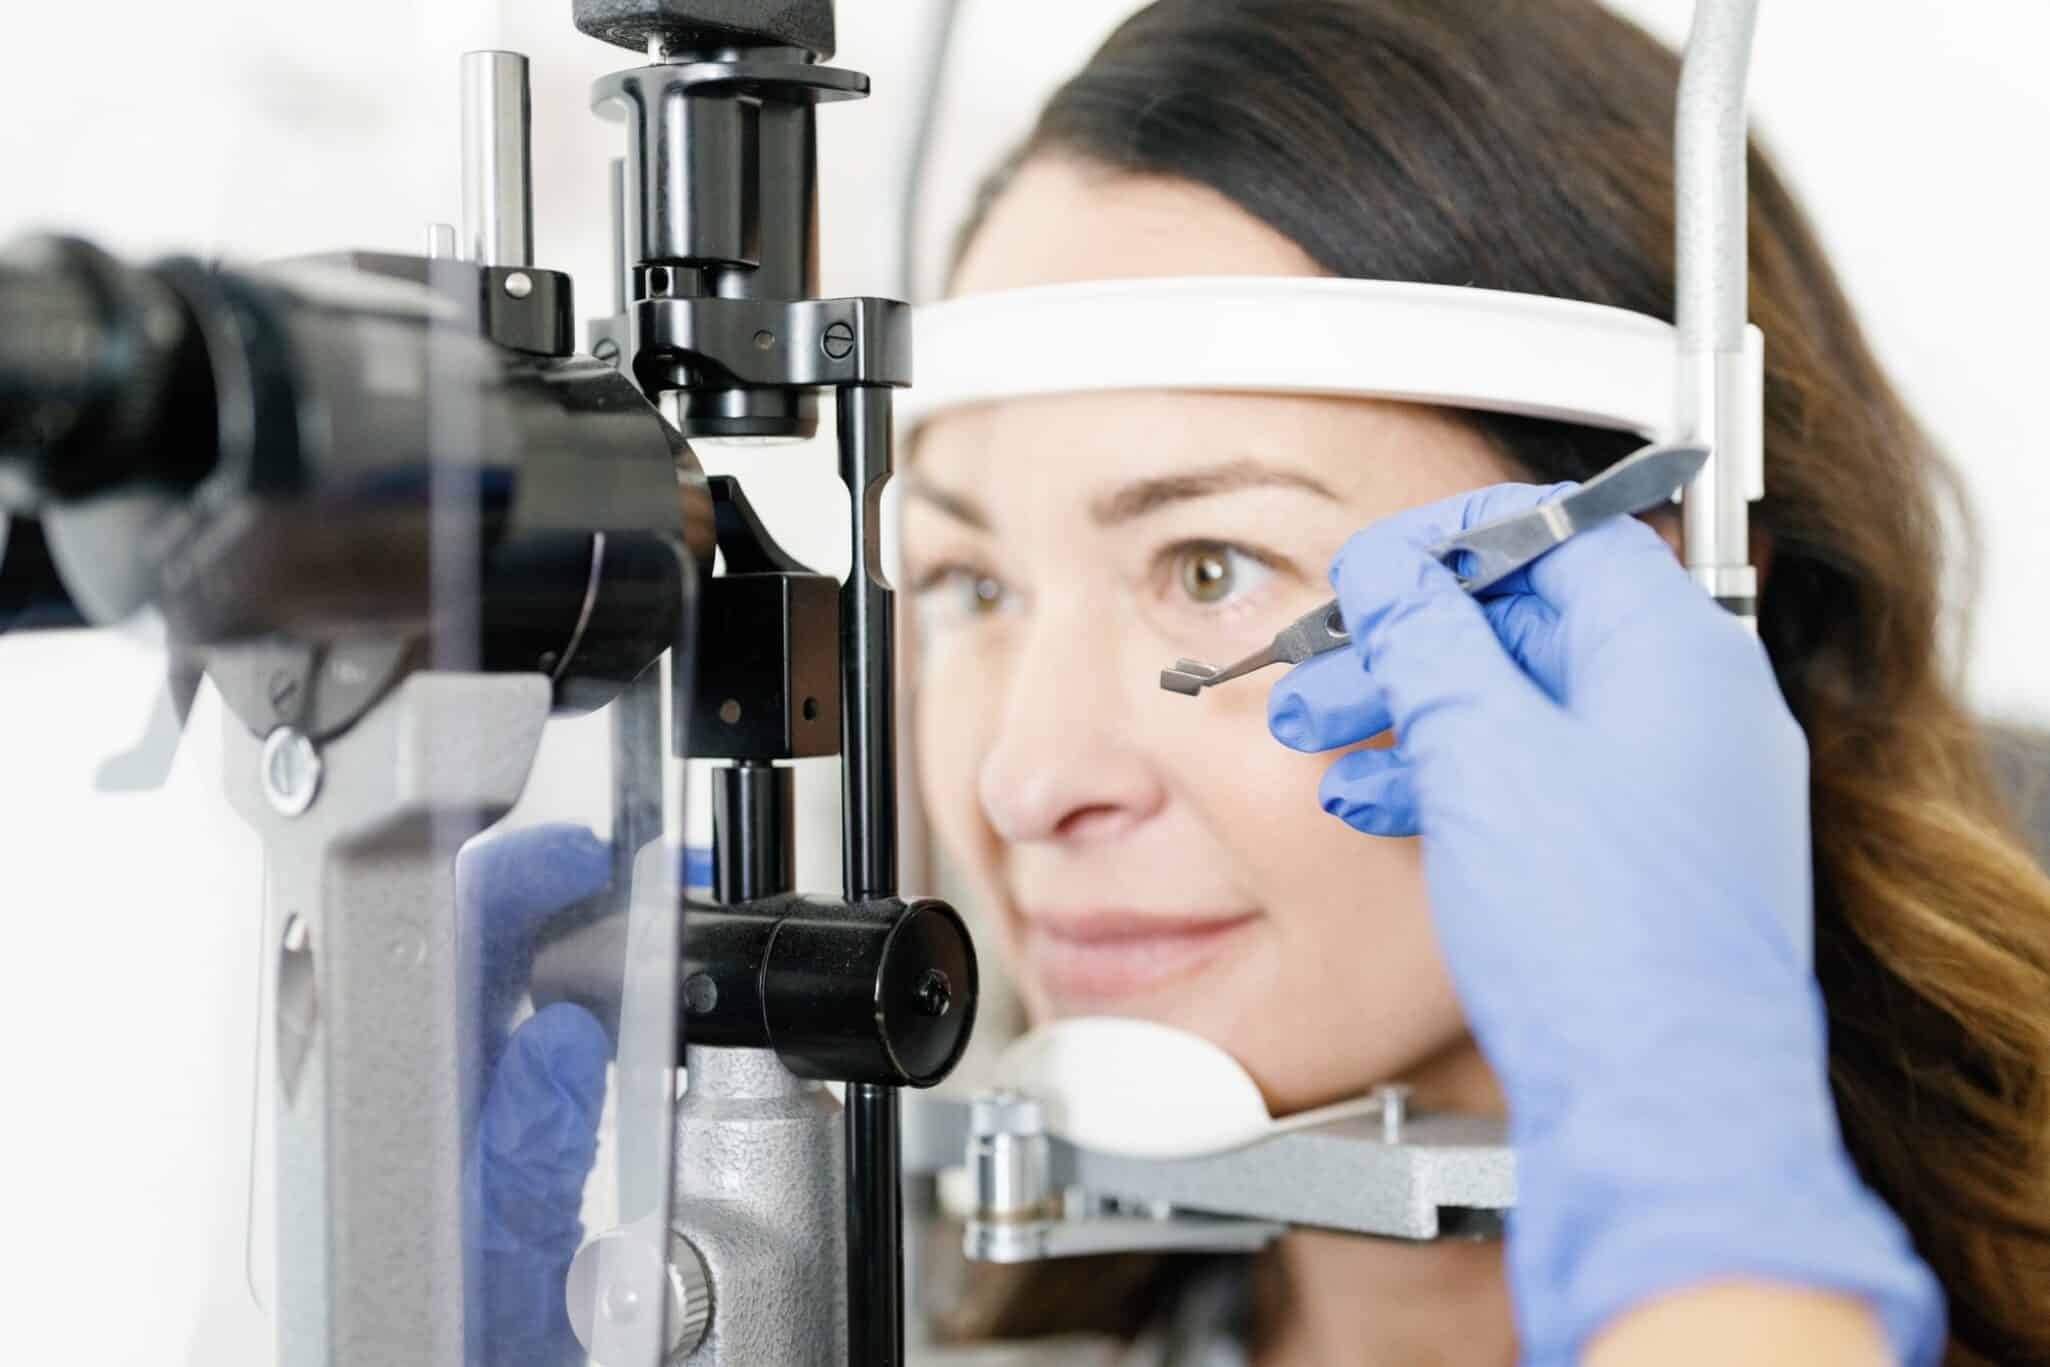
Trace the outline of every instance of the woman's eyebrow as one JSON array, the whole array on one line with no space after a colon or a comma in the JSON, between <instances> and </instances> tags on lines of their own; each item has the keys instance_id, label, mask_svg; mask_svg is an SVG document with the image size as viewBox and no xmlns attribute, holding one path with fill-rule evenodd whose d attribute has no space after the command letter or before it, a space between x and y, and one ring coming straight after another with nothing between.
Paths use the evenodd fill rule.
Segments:
<instances>
[{"instance_id":1,"label":"woman's eyebrow","mask_svg":"<svg viewBox=\"0 0 2050 1367\"><path fill-rule=\"evenodd\" d=\"M1324 483L1306 474L1273 467L1248 459L1137 481L1109 492L1092 501L1089 515L1098 526L1111 526L1145 516L1171 504L1262 487L1296 488L1337 503L1340 496Z\"/></svg>"},{"instance_id":2,"label":"woman's eyebrow","mask_svg":"<svg viewBox=\"0 0 2050 1367\"><path fill-rule=\"evenodd\" d=\"M908 472L903 476L904 496L927 503L946 515L975 529L985 531L990 530L990 519L984 510L972 500L964 495L938 487Z\"/></svg>"}]
</instances>

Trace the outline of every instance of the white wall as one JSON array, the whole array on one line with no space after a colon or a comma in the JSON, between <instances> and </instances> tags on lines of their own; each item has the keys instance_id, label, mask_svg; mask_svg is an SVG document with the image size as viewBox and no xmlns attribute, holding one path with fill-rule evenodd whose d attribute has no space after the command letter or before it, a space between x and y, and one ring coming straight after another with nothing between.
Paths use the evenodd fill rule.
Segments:
<instances>
[{"instance_id":1,"label":"white wall","mask_svg":"<svg viewBox=\"0 0 2050 1367\"><path fill-rule=\"evenodd\" d=\"M90 764L132 734L154 681L147 645L103 636L0 640L0 896L13 934L0 966L0 1018L10 1074L10 1246L0 1265L13 1307L9 1360L35 1361L39 1333L94 1362L163 1362L208 1289L234 1286L235 1240L219 1214L235 1189L253 1010L245 976L254 956L255 851L219 809L207 712L165 794L112 800L90 793ZM588 311L606 301L605 166L619 135L584 112L587 84L625 57L570 31L567 0L352 0L344 7L256 0L103 0L85 10L18 2L0 11L0 238L32 225L64 226L131 253L181 248L255 258L343 244L417 250L426 221L456 217L454 58L467 46L513 46L535 58L539 259L576 272ZM1761 128L1806 196L1886 362L1964 468L1986 529L1985 586L1968 678L1985 709L2050 720L2049 571L2039 528L2050 521L2050 438L2037 411L2046 367L2043 233L2050 95L2040 77L2050 12L2039 0L1784 0L1767 4L1753 92ZM845 293L895 291L903 149L934 12L929 0L842 0L842 62L874 74L877 99L825 111L823 284ZM922 231L928 269L974 181L1127 6L1095 0L969 0L959 28ZM828 449L750 455L751 492L798 554L836 571L848 561ZM552 744L540 788L590 796L590 731ZM1688 0L1615 0L1669 40L1683 33ZM831 837L806 854L808 881L830 885L837 875ZM830 776L807 775L806 803L830 810Z\"/></svg>"}]
</instances>

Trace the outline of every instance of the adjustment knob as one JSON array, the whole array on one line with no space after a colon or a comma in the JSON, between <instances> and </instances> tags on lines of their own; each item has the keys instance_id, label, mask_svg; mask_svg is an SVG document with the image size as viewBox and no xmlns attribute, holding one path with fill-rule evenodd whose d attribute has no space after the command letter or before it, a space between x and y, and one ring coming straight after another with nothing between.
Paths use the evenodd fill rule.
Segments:
<instances>
[{"instance_id":1,"label":"adjustment knob","mask_svg":"<svg viewBox=\"0 0 2050 1367\"><path fill-rule=\"evenodd\" d=\"M647 1360L652 1326L651 1310L658 1296L666 1300L666 1332L662 1345L665 1363L679 1363L698 1348L710 1327L712 1282L701 1254L685 1239L671 1230L667 1242L667 1257L661 1256L643 1230L627 1227L610 1231L584 1244L571 1263L565 1287L566 1309L579 1344L597 1367L622 1367Z\"/></svg>"}]
</instances>

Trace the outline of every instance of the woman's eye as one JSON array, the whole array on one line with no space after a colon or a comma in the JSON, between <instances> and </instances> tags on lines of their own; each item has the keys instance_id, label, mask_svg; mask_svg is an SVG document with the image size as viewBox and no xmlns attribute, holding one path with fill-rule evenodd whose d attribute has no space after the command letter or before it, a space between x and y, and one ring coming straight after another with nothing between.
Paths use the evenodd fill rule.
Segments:
<instances>
[{"instance_id":1,"label":"woman's eye","mask_svg":"<svg viewBox=\"0 0 2050 1367\"><path fill-rule=\"evenodd\" d=\"M992 616L1006 608L1010 600L1009 590L1000 580L984 572L963 566L950 566L937 569L921 577L913 588L922 617L934 625L944 625Z\"/></svg>"},{"instance_id":2,"label":"woman's eye","mask_svg":"<svg viewBox=\"0 0 2050 1367\"><path fill-rule=\"evenodd\" d=\"M994 612L1002 606L1005 596L1002 584L993 577L985 575L967 575L965 579L964 599L971 615L986 615Z\"/></svg>"},{"instance_id":3,"label":"woman's eye","mask_svg":"<svg viewBox=\"0 0 2050 1367\"><path fill-rule=\"evenodd\" d=\"M1222 605L1262 584L1273 572L1271 568L1243 550L1225 543L1197 542L1174 549L1172 565L1174 583L1179 592L1192 602L1204 606Z\"/></svg>"}]
</instances>

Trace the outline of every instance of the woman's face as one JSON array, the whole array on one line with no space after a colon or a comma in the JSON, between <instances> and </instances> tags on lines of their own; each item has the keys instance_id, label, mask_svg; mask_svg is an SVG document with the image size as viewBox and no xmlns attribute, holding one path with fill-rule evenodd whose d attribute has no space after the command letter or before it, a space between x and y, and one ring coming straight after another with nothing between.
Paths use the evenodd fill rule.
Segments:
<instances>
[{"instance_id":1,"label":"woman's face","mask_svg":"<svg viewBox=\"0 0 2050 1367\"><path fill-rule=\"evenodd\" d=\"M1364 836L1319 811L1316 788L1329 757L1294 754L1270 738L1264 719L1272 671L1189 698L1162 692L1158 673L1178 657L1233 661L1328 596L1327 564L1350 533L1391 511L1510 477L1509 467L1480 436L1429 409L1358 400L1147 391L1035 398L955 411L924 427L905 476L903 548L917 619L916 733L920 779L934 829L999 926L1032 1018L1121 1014L1161 1021L1207 1036L1245 1064L1277 1110L1294 1110L1407 1076L1475 1101L1473 1054L1429 924L1417 842ZM1074 280L1147 276L1319 274L1299 247L1211 191L1177 180L1121 177L1052 160L1024 167L987 217L956 277L961 294Z\"/></svg>"}]
</instances>

